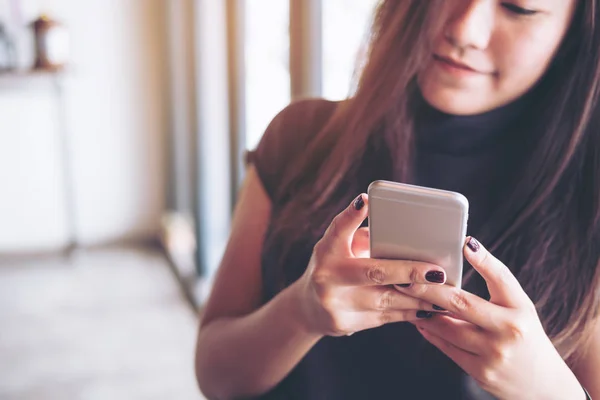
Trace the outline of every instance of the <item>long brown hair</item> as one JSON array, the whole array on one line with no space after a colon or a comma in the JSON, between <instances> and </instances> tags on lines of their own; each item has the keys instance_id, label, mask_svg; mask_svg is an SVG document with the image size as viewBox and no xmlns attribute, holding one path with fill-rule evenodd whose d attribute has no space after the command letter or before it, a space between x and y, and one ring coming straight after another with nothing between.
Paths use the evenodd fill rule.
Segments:
<instances>
[{"instance_id":1,"label":"long brown hair","mask_svg":"<svg viewBox=\"0 0 600 400\"><path fill-rule=\"evenodd\" d=\"M564 359L574 364L591 335L591 320L597 316L600 302L600 108L598 101L600 86L600 0L580 0L570 28L551 66L535 89L541 93L536 98L545 100L532 105L527 112L535 129L529 133L530 152L526 164L511 188L506 188L507 199L477 236L515 273L535 304L547 332ZM274 222L275 236L288 238L288 244L282 251L282 259L291 254L294 242L315 243L335 214L344 208L352 197L365 190L364 184L346 178L353 176L370 140L376 132L380 134L390 155L394 178L400 181L410 182L414 150L413 107L417 93L415 77L431 54L431 45L445 23L443 0L385 0L380 3L374 19L368 56L354 94L339 105L331 118L311 142L301 158L291 165L274 200L283 206ZM465 277L465 285L479 278L470 270Z\"/></svg>"}]
</instances>

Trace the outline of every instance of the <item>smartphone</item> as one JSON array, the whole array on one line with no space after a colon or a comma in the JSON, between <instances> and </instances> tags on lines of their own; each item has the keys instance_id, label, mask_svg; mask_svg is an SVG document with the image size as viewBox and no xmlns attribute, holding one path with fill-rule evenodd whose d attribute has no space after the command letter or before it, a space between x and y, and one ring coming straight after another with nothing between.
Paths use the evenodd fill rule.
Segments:
<instances>
[{"instance_id":1,"label":"smartphone","mask_svg":"<svg viewBox=\"0 0 600 400\"><path fill-rule=\"evenodd\" d=\"M369 205L368 223L370 232L370 257L378 259L396 259L428 262L442 267L446 271L447 284L461 288L463 268L463 247L466 236L469 204L467 198L460 193L400 183L379 180L371 183L368 189Z\"/></svg>"}]
</instances>

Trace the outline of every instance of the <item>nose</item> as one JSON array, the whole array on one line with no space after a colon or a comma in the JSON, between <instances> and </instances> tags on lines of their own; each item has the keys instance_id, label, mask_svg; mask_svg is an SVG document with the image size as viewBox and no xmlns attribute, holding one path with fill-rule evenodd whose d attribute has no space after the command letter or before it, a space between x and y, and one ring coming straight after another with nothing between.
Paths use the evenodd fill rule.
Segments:
<instances>
[{"instance_id":1,"label":"nose","mask_svg":"<svg viewBox=\"0 0 600 400\"><path fill-rule=\"evenodd\" d=\"M495 0L461 0L463 1L450 0L455 2L456 7L449 21L445 32L447 40L453 45L462 48L471 48L480 50L484 50L488 47L494 27Z\"/></svg>"}]
</instances>

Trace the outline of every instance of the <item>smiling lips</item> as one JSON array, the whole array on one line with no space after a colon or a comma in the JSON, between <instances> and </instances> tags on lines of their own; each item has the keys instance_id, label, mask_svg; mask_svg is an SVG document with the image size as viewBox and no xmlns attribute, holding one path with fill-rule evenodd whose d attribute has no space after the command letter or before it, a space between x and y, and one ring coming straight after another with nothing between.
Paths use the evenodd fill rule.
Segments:
<instances>
[{"instance_id":1,"label":"smiling lips","mask_svg":"<svg viewBox=\"0 0 600 400\"><path fill-rule=\"evenodd\" d=\"M452 73L457 74L463 75L482 74L488 74L488 73L480 71L471 67L468 65L460 62L451 58L438 55L434 55L433 57L438 64L444 69Z\"/></svg>"}]
</instances>

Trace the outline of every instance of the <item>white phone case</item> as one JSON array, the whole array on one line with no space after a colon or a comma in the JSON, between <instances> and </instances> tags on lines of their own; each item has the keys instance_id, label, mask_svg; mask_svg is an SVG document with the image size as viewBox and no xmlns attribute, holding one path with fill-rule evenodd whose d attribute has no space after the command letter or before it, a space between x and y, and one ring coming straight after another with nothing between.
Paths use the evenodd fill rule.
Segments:
<instances>
[{"instance_id":1,"label":"white phone case","mask_svg":"<svg viewBox=\"0 0 600 400\"><path fill-rule=\"evenodd\" d=\"M466 235L468 215L468 200L462 194L454 192L386 181L375 181L368 187L369 206L370 252L373 259L398 259L428 262L442 267L446 272L448 284L460 287L462 282L463 262L463 247Z\"/></svg>"}]
</instances>

